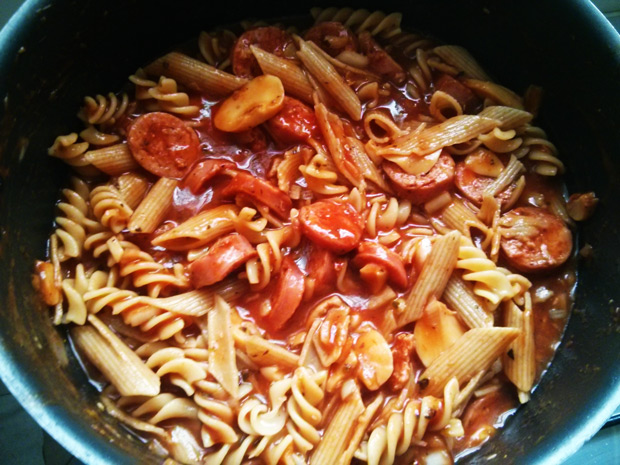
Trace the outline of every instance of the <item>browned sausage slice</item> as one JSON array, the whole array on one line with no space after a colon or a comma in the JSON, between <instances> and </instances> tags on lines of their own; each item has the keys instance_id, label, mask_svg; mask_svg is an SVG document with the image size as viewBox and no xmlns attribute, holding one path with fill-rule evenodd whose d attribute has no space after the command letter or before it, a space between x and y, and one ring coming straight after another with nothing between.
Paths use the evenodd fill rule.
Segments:
<instances>
[{"instance_id":1,"label":"browned sausage slice","mask_svg":"<svg viewBox=\"0 0 620 465\"><path fill-rule=\"evenodd\" d=\"M231 52L232 56L232 65L234 74L242 77L251 78L262 74L262 71L250 48L251 44L270 53L280 56L292 55L295 48L294 43L290 35L285 31L277 27L271 26L257 28L247 31L240 36Z\"/></svg>"},{"instance_id":2,"label":"browned sausage slice","mask_svg":"<svg viewBox=\"0 0 620 465\"><path fill-rule=\"evenodd\" d=\"M205 255L192 262L189 268L192 285L197 288L213 284L222 280L230 273L248 260L256 256L257 252L245 237L237 233L234 233L217 240L211 247Z\"/></svg>"},{"instance_id":3,"label":"browned sausage slice","mask_svg":"<svg viewBox=\"0 0 620 465\"><path fill-rule=\"evenodd\" d=\"M480 175L471 170L463 161L456 164L456 174L455 183L458 189L470 200L480 207L483 199L483 191L496 180L492 177ZM503 208L509 202L516 187L516 183L513 183L507 187L495 196L500 202Z\"/></svg>"},{"instance_id":4,"label":"browned sausage slice","mask_svg":"<svg viewBox=\"0 0 620 465\"><path fill-rule=\"evenodd\" d=\"M336 277L334 257L333 253L323 247L319 247L313 244L307 259L306 270L309 279L314 281L313 295L318 296L326 293L333 286L336 281Z\"/></svg>"},{"instance_id":5,"label":"browned sausage slice","mask_svg":"<svg viewBox=\"0 0 620 465\"><path fill-rule=\"evenodd\" d=\"M195 131L184 124L182 120L170 114L161 112L153 112L139 116L130 128L127 136L129 147L134 157L139 164L148 171L159 176L173 178L181 178L192 164L199 156L201 152L199 139Z\"/></svg>"},{"instance_id":6,"label":"browned sausage slice","mask_svg":"<svg viewBox=\"0 0 620 465\"><path fill-rule=\"evenodd\" d=\"M303 296L305 287L304 276L299 268L290 256L286 256L283 260L281 269L272 295L270 300L271 306L270 312L265 318L266 322L276 331L282 328L287 321L291 318L300 304Z\"/></svg>"},{"instance_id":7,"label":"browned sausage slice","mask_svg":"<svg viewBox=\"0 0 620 465\"><path fill-rule=\"evenodd\" d=\"M444 73L435 83L435 90L442 91L450 95L459 102L463 110L463 112L469 114L476 113L477 108L482 104L481 100L467 87L459 81L451 76Z\"/></svg>"},{"instance_id":8,"label":"browned sausage slice","mask_svg":"<svg viewBox=\"0 0 620 465\"><path fill-rule=\"evenodd\" d=\"M265 180L257 178L247 173L238 171L232 178L225 188L221 192L224 197L232 196L238 194L244 194L251 200L260 202L282 218L287 218L292 207L292 202L289 196L285 193Z\"/></svg>"},{"instance_id":9,"label":"browned sausage slice","mask_svg":"<svg viewBox=\"0 0 620 465\"><path fill-rule=\"evenodd\" d=\"M387 271L389 278L393 283L402 288L406 287L408 283L407 275L403 261L400 256L381 244L373 242L367 241L361 243L358 249L357 254L353 260L353 264L360 268L369 263L373 263L382 267Z\"/></svg>"},{"instance_id":10,"label":"browned sausage slice","mask_svg":"<svg viewBox=\"0 0 620 465\"><path fill-rule=\"evenodd\" d=\"M364 31L359 35L360 47L361 51L368 57L370 69L381 75L398 83L404 81L406 74L402 67L381 47L376 42L368 31Z\"/></svg>"},{"instance_id":11,"label":"browned sausage slice","mask_svg":"<svg viewBox=\"0 0 620 465\"><path fill-rule=\"evenodd\" d=\"M398 165L387 161L382 164L384 171L398 190L401 195L409 199L416 204L422 204L437 196L443 191L449 189L452 185L454 178L455 164L451 156L445 152L442 152L434 166L428 173L421 175L413 175L406 172Z\"/></svg>"},{"instance_id":12,"label":"browned sausage slice","mask_svg":"<svg viewBox=\"0 0 620 465\"><path fill-rule=\"evenodd\" d=\"M336 253L343 254L357 247L363 232L363 221L356 209L350 204L327 200L322 200L300 208L299 216L301 231L318 246L323 247Z\"/></svg>"},{"instance_id":13,"label":"browned sausage slice","mask_svg":"<svg viewBox=\"0 0 620 465\"><path fill-rule=\"evenodd\" d=\"M313 42L330 55L335 56L346 50L353 51L357 51L358 46L355 34L339 22L324 22L313 27L306 32L305 39Z\"/></svg>"},{"instance_id":14,"label":"browned sausage slice","mask_svg":"<svg viewBox=\"0 0 620 465\"><path fill-rule=\"evenodd\" d=\"M219 159L205 159L197 164L188 174L183 181L183 187L189 187L190 191L195 195L198 195L205 187L205 186L211 179L227 170L231 172L237 169L237 166L233 163L227 160Z\"/></svg>"},{"instance_id":15,"label":"browned sausage slice","mask_svg":"<svg viewBox=\"0 0 620 465\"><path fill-rule=\"evenodd\" d=\"M312 109L295 98L285 97L282 109L266 123L268 130L276 141L285 146L306 142L311 138L315 139L319 137L320 133L317 120L313 109Z\"/></svg>"},{"instance_id":16,"label":"browned sausage slice","mask_svg":"<svg viewBox=\"0 0 620 465\"><path fill-rule=\"evenodd\" d=\"M535 207L519 207L505 214L500 221L502 229L501 248L508 262L517 269L524 272L537 272L549 270L563 264L569 258L572 248L572 234L561 219L544 209Z\"/></svg>"}]
</instances>

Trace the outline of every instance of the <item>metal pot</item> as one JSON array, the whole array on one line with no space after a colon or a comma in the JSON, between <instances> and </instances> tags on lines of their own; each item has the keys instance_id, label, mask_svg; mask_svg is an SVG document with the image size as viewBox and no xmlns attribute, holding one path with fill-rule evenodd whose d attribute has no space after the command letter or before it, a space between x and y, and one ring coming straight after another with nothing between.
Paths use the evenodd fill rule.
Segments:
<instances>
[{"instance_id":1,"label":"metal pot","mask_svg":"<svg viewBox=\"0 0 620 465\"><path fill-rule=\"evenodd\" d=\"M257 3L239 8L209 2L138 0L31 0L26 2L0 34L0 95L3 99L0 117L0 375L13 394L44 429L82 461L92 464L158 463L163 461L96 406L97 395L66 347L65 332L52 327L48 313L32 289L30 280L34 259L45 257L45 245L54 217L53 201L69 176L62 165L45 154L56 135L78 127L75 112L84 96L118 89L136 68L175 45L196 36L200 30L250 17L276 17L306 13L309 7L293 2L284 7ZM556 358L528 403L507 421L505 428L476 454L462 459L462 463L481 463L493 458L506 463L559 463L599 429L620 402L620 286L616 283L619 271L620 181L620 38L590 2L561 0L509 2L421 0L409 2L356 2L355 7L403 12L405 25L431 34L446 42L461 44L470 50L497 81L519 90L534 82L546 90L540 122L557 145L569 171L567 178L569 191L595 190L601 200L596 216L581 227L579 243L593 246L593 258L580 262L575 308Z\"/></svg>"}]
</instances>

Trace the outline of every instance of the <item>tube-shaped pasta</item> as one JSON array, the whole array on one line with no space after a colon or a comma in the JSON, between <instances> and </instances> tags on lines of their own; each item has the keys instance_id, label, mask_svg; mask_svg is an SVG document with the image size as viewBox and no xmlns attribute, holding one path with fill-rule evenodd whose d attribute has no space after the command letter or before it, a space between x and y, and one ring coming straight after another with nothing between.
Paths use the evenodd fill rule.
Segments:
<instances>
[{"instance_id":1,"label":"tube-shaped pasta","mask_svg":"<svg viewBox=\"0 0 620 465\"><path fill-rule=\"evenodd\" d=\"M354 430L359 417L364 411L364 405L361 399L359 388L344 399L336 411L329 425L325 431L322 439L310 460L310 465L329 465L337 463L346 449L350 435Z\"/></svg>"},{"instance_id":2,"label":"tube-shaped pasta","mask_svg":"<svg viewBox=\"0 0 620 465\"><path fill-rule=\"evenodd\" d=\"M88 319L91 325L75 327L71 331L72 339L76 345L87 357L107 378L118 390L123 395L129 396L140 395L154 396L158 394L160 389L160 378L149 369L135 353L104 324L99 321L95 316L90 315Z\"/></svg>"},{"instance_id":3,"label":"tube-shaped pasta","mask_svg":"<svg viewBox=\"0 0 620 465\"><path fill-rule=\"evenodd\" d=\"M347 154L344 147L345 139L344 127L342 121L338 116L331 112L322 103L315 106L315 111L319 125L325 139L334 163L343 176L356 187L363 190L365 185L361 169Z\"/></svg>"},{"instance_id":4,"label":"tube-shaped pasta","mask_svg":"<svg viewBox=\"0 0 620 465\"><path fill-rule=\"evenodd\" d=\"M132 209L136 209L142 200L148 188L148 182L145 177L134 172L130 172L119 176L116 181L116 185L123 199Z\"/></svg>"},{"instance_id":5,"label":"tube-shaped pasta","mask_svg":"<svg viewBox=\"0 0 620 465\"><path fill-rule=\"evenodd\" d=\"M432 298L440 298L453 270L456 265L461 235L458 231L453 231L441 237L436 240L429 255L424 263L421 273L406 299L404 312L399 316L398 321L399 327L407 324L420 318L424 309Z\"/></svg>"},{"instance_id":6,"label":"tube-shaped pasta","mask_svg":"<svg viewBox=\"0 0 620 465\"><path fill-rule=\"evenodd\" d=\"M227 392L234 398L238 397L239 375L237 368L234 347L234 341L232 333L231 312L232 310L226 301L218 295L216 295L214 308L209 312L208 318L209 370Z\"/></svg>"},{"instance_id":7,"label":"tube-shaped pasta","mask_svg":"<svg viewBox=\"0 0 620 465\"><path fill-rule=\"evenodd\" d=\"M490 79L479 64L476 61L467 50L462 47L453 45L444 45L433 48L434 53L444 60L448 64L453 66L459 70L464 72L467 76L484 81L490 81Z\"/></svg>"},{"instance_id":8,"label":"tube-shaped pasta","mask_svg":"<svg viewBox=\"0 0 620 465\"><path fill-rule=\"evenodd\" d=\"M217 238L234 230L234 224L233 217L238 214L238 208L233 205L222 205L217 207L203 212L189 219L175 228L164 233L158 236L152 241L153 245L165 247L172 250L183 251L199 248Z\"/></svg>"},{"instance_id":9,"label":"tube-shaped pasta","mask_svg":"<svg viewBox=\"0 0 620 465\"><path fill-rule=\"evenodd\" d=\"M214 291L207 289L195 290L169 297L163 298L141 297L141 301L156 308L166 310L177 314L198 317L207 313L214 307Z\"/></svg>"},{"instance_id":10,"label":"tube-shaped pasta","mask_svg":"<svg viewBox=\"0 0 620 465\"><path fill-rule=\"evenodd\" d=\"M493 316L486 312L474 293L460 277L453 275L448 281L443 294L443 299L450 308L455 311L464 323L471 328L493 326Z\"/></svg>"},{"instance_id":11,"label":"tube-shaped pasta","mask_svg":"<svg viewBox=\"0 0 620 465\"><path fill-rule=\"evenodd\" d=\"M331 63L318 51L313 47L313 43L300 40L300 49L297 53L304 65L346 112L353 120L360 121L362 111L359 99L353 90L347 85Z\"/></svg>"},{"instance_id":12,"label":"tube-shaped pasta","mask_svg":"<svg viewBox=\"0 0 620 465\"><path fill-rule=\"evenodd\" d=\"M111 176L115 176L138 168L138 164L133 157L126 143L122 143L99 149L87 151L84 155L85 160L86 160L103 172Z\"/></svg>"},{"instance_id":13,"label":"tube-shaped pasta","mask_svg":"<svg viewBox=\"0 0 620 465\"><path fill-rule=\"evenodd\" d=\"M484 189L484 194L488 194L494 196L496 195L510 185L525 169L522 163L512 154L509 163L495 180Z\"/></svg>"},{"instance_id":14,"label":"tube-shaped pasta","mask_svg":"<svg viewBox=\"0 0 620 465\"><path fill-rule=\"evenodd\" d=\"M448 119L442 123L423 130L418 132L415 131L410 134L400 137L391 144L377 149L376 151L378 155L386 156L395 155L409 155L413 154L422 155L428 155L444 147L461 143L466 142L480 135L488 132L499 125L498 121L490 118L478 115L462 115Z\"/></svg>"},{"instance_id":15,"label":"tube-shaped pasta","mask_svg":"<svg viewBox=\"0 0 620 465\"><path fill-rule=\"evenodd\" d=\"M534 321L532 313L530 295L526 293L525 301L526 303L524 311L521 311L513 301L508 302L505 309L505 322L506 326L513 327L521 330L520 334L508 348L502 359L504 371L513 384L522 392L529 393L534 383L536 372L534 330Z\"/></svg>"},{"instance_id":16,"label":"tube-shaped pasta","mask_svg":"<svg viewBox=\"0 0 620 465\"><path fill-rule=\"evenodd\" d=\"M314 104L313 97L314 89L302 69L291 61L268 52L252 45L250 48L264 74L268 74L276 76L281 80L286 93L296 97L310 104Z\"/></svg>"},{"instance_id":17,"label":"tube-shaped pasta","mask_svg":"<svg viewBox=\"0 0 620 465\"><path fill-rule=\"evenodd\" d=\"M139 233L152 233L161 223L172 205L173 199L173 194L179 182L176 180L162 177L155 183L133 213L128 224L128 228L130 232Z\"/></svg>"},{"instance_id":18,"label":"tube-shaped pasta","mask_svg":"<svg viewBox=\"0 0 620 465\"><path fill-rule=\"evenodd\" d=\"M532 120L533 116L531 113L507 106L489 106L479 113L479 116L490 118L499 122L498 127L503 130L512 129L527 124Z\"/></svg>"},{"instance_id":19,"label":"tube-shaped pasta","mask_svg":"<svg viewBox=\"0 0 620 465\"><path fill-rule=\"evenodd\" d=\"M453 377L457 379L460 384L467 381L481 370L488 369L514 339L520 334L520 330L515 328L491 327L489 328L475 328L468 331L438 357L422 374L418 383L424 395L440 396L447 382Z\"/></svg>"},{"instance_id":20,"label":"tube-shaped pasta","mask_svg":"<svg viewBox=\"0 0 620 465\"><path fill-rule=\"evenodd\" d=\"M271 342L258 335L247 335L241 331L235 329L234 333L235 341L242 346L249 357L256 363L263 366L268 366L275 365L293 368L298 366L299 362L299 356L278 345Z\"/></svg>"},{"instance_id":21,"label":"tube-shaped pasta","mask_svg":"<svg viewBox=\"0 0 620 465\"><path fill-rule=\"evenodd\" d=\"M501 105L518 109L523 111L523 105L522 98L507 88L495 83L487 81L483 81L476 79L466 79L462 82L476 93L482 97L488 98Z\"/></svg>"},{"instance_id":22,"label":"tube-shaped pasta","mask_svg":"<svg viewBox=\"0 0 620 465\"><path fill-rule=\"evenodd\" d=\"M248 81L246 79L232 75L188 56L177 52L171 52L148 65L145 69L146 74L160 76L164 75L172 78L181 83L188 88L193 90L211 92L218 94L229 94L241 87Z\"/></svg>"}]
</instances>

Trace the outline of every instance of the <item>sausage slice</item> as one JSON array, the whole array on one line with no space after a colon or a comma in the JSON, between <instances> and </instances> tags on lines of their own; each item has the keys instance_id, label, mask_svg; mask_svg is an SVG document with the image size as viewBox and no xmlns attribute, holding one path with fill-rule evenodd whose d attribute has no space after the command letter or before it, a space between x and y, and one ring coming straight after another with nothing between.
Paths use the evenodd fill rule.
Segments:
<instances>
[{"instance_id":1,"label":"sausage slice","mask_svg":"<svg viewBox=\"0 0 620 465\"><path fill-rule=\"evenodd\" d=\"M300 208L299 217L302 233L317 245L339 254L343 254L352 250L358 246L363 230L363 221L356 209L350 204L327 200L322 200Z\"/></svg>"},{"instance_id":2,"label":"sausage slice","mask_svg":"<svg viewBox=\"0 0 620 465\"><path fill-rule=\"evenodd\" d=\"M286 256L283 260L281 269L278 276L270 301L271 309L269 313L265 318L266 322L275 330L281 329L284 325L293 315L300 304L303 296L305 287L304 276L302 272L290 256Z\"/></svg>"},{"instance_id":3,"label":"sausage slice","mask_svg":"<svg viewBox=\"0 0 620 465\"><path fill-rule=\"evenodd\" d=\"M488 186L494 182L494 178L477 174L466 165L464 161L456 164L456 174L455 183L458 189L470 200L479 206L482 204L484 191ZM516 183L512 183L507 187L495 196L499 200L502 207L505 207L510 200L516 187Z\"/></svg>"},{"instance_id":4,"label":"sausage slice","mask_svg":"<svg viewBox=\"0 0 620 465\"><path fill-rule=\"evenodd\" d=\"M245 237L237 233L234 233L217 240L211 247L206 254L190 264L189 268L192 285L196 288L198 288L216 283L222 280L230 273L247 261L257 255L256 251Z\"/></svg>"},{"instance_id":5,"label":"sausage slice","mask_svg":"<svg viewBox=\"0 0 620 465\"><path fill-rule=\"evenodd\" d=\"M339 22L324 22L313 27L306 32L305 39L313 42L330 55L334 57L344 51L357 51L358 45L357 39L354 33Z\"/></svg>"},{"instance_id":6,"label":"sausage slice","mask_svg":"<svg viewBox=\"0 0 620 465\"><path fill-rule=\"evenodd\" d=\"M183 181L183 187L189 187L190 191L195 195L198 195L205 187L208 182L216 176L226 171L232 172L237 169L237 166L233 163L227 160L221 159L205 159L197 164L188 174Z\"/></svg>"},{"instance_id":7,"label":"sausage slice","mask_svg":"<svg viewBox=\"0 0 620 465\"><path fill-rule=\"evenodd\" d=\"M295 98L285 97L282 109L266 123L268 130L276 141L285 146L307 142L311 138L318 138L320 134L316 117L313 109L312 109Z\"/></svg>"},{"instance_id":8,"label":"sausage slice","mask_svg":"<svg viewBox=\"0 0 620 465\"><path fill-rule=\"evenodd\" d=\"M382 164L385 172L402 196L409 198L414 204L421 204L430 200L451 187L454 179L455 164L452 158L449 154L442 152L434 166L428 173L420 175L415 175L405 172L401 167L394 163L387 161Z\"/></svg>"},{"instance_id":9,"label":"sausage slice","mask_svg":"<svg viewBox=\"0 0 620 465\"><path fill-rule=\"evenodd\" d=\"M201 152L199 139L195 131L178 118L170 114L161 112L152 112L139 116L130 128L127 136L129 147L136 161L146 170L160 177L181 178L199 156Z\"/></svg>"},{"instance_id":10,"label":"sausage slice","mask_svg":"<svg viewBox=\"0 0 620 465\"><path fill-rule=\"evenodd\" d=\"M253 29L245 32L238 39L232 51L232 65L234 74L242 77L251 78L262 74L262 71L250 48L253 45L267 52L280 56L284 56L290 53L294 48L294 43L291 37L288 33L277 27L273 26L266 26Z\"/></svg>"},{"instance_id":11,"label":"sausage slice","mask_svg":"<svg viewBox=\"0 0 620 465\"><path fill-rule=\"evenodd\" d=\"M504 215L500 221L502 232L500 244L504 255L510 265L523 272L541 272L555 268L566 262L570 255L572 248L572 235L570 231L562 220L544 209L535 207L520 207L512 210Z\"/></svg>"}]
</instances>

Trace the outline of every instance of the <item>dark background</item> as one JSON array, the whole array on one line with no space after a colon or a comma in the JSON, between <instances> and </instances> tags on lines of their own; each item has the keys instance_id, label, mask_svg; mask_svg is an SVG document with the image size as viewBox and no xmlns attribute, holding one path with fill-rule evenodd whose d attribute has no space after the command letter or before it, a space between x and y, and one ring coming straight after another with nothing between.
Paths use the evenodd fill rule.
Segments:
<instances>
[{"instance_id":1,"label":"dark background","mask_svg":"<svg viewBox=\"0 0 620 465\"><path fill-rule=\"evenodd\" d=\"M35 421L27 414L15 400L0 380L0 465L77 465L81 463L67 452L39 427ZM610 423L588 442L572 457L563 465L602 464L613 464L620 463L620 423ZM620 0L594 0L593 3L604 13L617 30L620 30ZM23 0L0 0L0 28L4 25ZM620 419L620 407L616 412L615 416Z\"/></svg>"}]
</instances>

